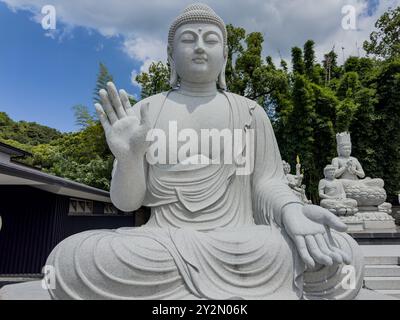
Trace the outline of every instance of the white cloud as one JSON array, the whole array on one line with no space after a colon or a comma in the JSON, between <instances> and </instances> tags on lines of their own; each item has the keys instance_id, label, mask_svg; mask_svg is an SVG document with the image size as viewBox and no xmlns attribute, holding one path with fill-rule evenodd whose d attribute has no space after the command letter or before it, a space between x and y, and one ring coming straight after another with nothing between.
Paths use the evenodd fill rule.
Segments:
<instances>
[{"instance_id":1,"label":"white cloud","mask_svg":"<svg viewBox=\"0 0 400 320\"><path fill-rule=\"evenodd\" d=\"M141 86L136 80L136 76L138 75L138 73L135 69L131 71L130 80L131 82L134 87L138 87L140 90Z\"/></svg>"},{"instance_id":2,"label":"white cloud","mask_svg":"<svg viewBox=\"0 0 400 320\"><path fill-rule=\"evenodd\" d=\"M149 67L152 62L162 61L166 61L167 56L166 51L166 44L160 40L142 39L144 38L136 37L138 38L126 39L123 44L123 50L128 56L137 61L141 61L141 66L139 70L132 70L130 79L132 84L137 87L141 89L141 85L135 79L137 75L141 72L147 72Z\"/></svg>"},{"instance_id":3,"label":"white cloud","mask_svg":"<svg viewBox=\"0 0 400 320\"><path fill-rule=\"evenodd\" d=\"M335 45L341 63L342 54L341 48L345 47L345 56L357 54L356 41L360 48L363 42L374 28L374 22L389 6L394 7L400 5L400 0L381 0L375 13L371 16L366 15L367 5L367 0L233 0L229 1L210 0L205 1L223 18L225 22L244 27L247 31L259 31L263 33L265 40L265 55L271 55L275 60L279 60L279 53L286 59L290 59L290 50L293 45L302 46L306 40L313 39L317 45L316 49L318 60ZM42 6L50 4L55 6L57 14L57 26L60 22L67 27L68 33L75 25L95 30L107 37L122 36L123 41L122 50L134 60L141 62L141 69L134 72L139 72L146 69L152 61L166 60L166 44L168 29L171 22L184 8L195 0L171 0L167 1L159 0L136 1L116 0L82 0L78 1L56 0L0 0L8 4L12 10L29 10L39 16ZM349 4L354 6L358 15L357 30L344 30L341 25L343 15L341 11L342 7Z\"/></svg>"}]
</instances>

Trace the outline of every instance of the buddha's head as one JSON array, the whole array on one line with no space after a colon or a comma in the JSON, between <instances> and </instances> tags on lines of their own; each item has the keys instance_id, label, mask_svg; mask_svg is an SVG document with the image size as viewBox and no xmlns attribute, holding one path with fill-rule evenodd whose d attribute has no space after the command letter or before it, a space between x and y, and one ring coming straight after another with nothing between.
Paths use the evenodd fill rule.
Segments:
<instances>
[{"instance_id":1,"label":"buddha's head","mask_svg":"<svg viewBox=\"0 0 400 320\"><path fill-rule=\"evenodd\" d=\"M335 177L335 175L336 167L332 165L327 165L324 169L324 174L325 178L329 180L333 180Z\"/></svg>"},{"instance_id":2,"label":"buddha's head","mask_svg":"<svg viewBox=\"0 0 400 320\"><path fill-rule=\"evenodd\" d=\"M226 27L223 21L211 8L204 4L191 4L173 22L170 28L168 38L168 59L171 69L171 74L170 83L172 87L176 87L181 79L193 83L209 83L215 80L221 89L226 89L225 72L228 51L227 44L227 32Z\"/></svg>"},{"instance_id":3,"label":"buddha's head","mask_svg":"<svg viewBox=\"0 0 400 320\"><path fill-rule=\"evenodd\" d=\"M350 157L352 150L351 138L349 133L347 132L344 132L336 134L337 144L337 149L338 155L346 158Z\"/></svg>"},{"instance_id":4,"label":"buddha's head","mask_svg":"<svg viewBox=\"0 0 400 320\"><path fill-rule=\"evenodd\" d=\"M283 168L285 175L289 174L291 170L291 168L290 164L283 160L282 162L283 164Z\"/></svg>"}]
</instances>

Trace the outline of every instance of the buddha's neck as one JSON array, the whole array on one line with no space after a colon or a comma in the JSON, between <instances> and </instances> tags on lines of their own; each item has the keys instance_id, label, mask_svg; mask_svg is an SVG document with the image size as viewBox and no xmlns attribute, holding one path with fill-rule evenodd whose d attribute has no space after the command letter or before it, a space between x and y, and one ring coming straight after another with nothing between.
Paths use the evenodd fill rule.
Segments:
<instances>
[{"instance_id":1,"label":"buddha's neck","mask_svg":"<svg viewBox=\"0 0 400 320\"><path fill-rule=\"evenodd\" d=\"M195 83L187 81L185 81L181 79L180 84L178 91L180 93L184 95L193 96L215 96L217 93L217 88L216 83L215 81L204 83Z\"/></svg>"}]
</instances>

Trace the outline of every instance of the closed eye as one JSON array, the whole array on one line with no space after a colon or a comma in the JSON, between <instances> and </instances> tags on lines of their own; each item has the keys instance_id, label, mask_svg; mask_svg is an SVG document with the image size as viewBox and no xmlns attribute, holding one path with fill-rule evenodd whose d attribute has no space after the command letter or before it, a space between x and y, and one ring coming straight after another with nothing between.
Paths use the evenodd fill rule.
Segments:
<instances>
[{"instance_id":1,"label":"closed eye","mask_svg":"<svg viewBox=\"0 0 400 320\"><path fill-rule=\"evenodd\" d=\"M187 32L187 33L182 34L181 39L180 37L181 42L186 43L191 43L195 41L195 38L193 34Z\"/></svg>"},{"instance_id":2,"label":"closed eye","mask_svg":"<svg viewBox=\"0 0 400 320\"><path fill-rule=\"evenodd\" d=\"M215 44L220 42L220 40L218 36L214 33L209 33L205 35L204 41L209 44Z\"/></svg>"},{"instance_id":3,"label":"closed eye","mask_svg":"<svg viewBox=\"0 0 400 320\"><path fill-rule=\"evenodd\" d=\"M220 41L214 40L206 40L206 43L211 44L215 44L219 42Z\"/></svg>"}]
</instances>

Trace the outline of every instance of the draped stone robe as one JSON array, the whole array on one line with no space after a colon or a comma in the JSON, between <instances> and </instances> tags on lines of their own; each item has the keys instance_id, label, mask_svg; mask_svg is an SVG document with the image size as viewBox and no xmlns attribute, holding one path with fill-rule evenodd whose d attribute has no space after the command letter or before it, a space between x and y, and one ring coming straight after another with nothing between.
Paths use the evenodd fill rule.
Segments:
<instances>
[{"instance_id":1,"label":"draped stone robe","mask_svg":"<svg viewBox=\"0 0 400 320\"><path fill-rule=\"evenodd\" d=\"M306 270L284 228L281 221L282 208L289 203L301 203L288 186L283 170L281 158L271 124L264 110L252 101L232 93L225 93L230 105L230 129L251 129L255 132L253 144L242 140L243 152L250 153L251 174L243 175L237 174L241 167L236 163L229 164L195 165L168 167L155 164L147 167L147 192L144 205L151 207L151 217L146 225L134 228L122 228L114 230L96 230L79 233L64 240L53 250L46 264L54 266L56 271L56 288L49 291L52 297L58 299L270 299L329 298L340 299L353 298L359 291L363 277L362 258L354 241L345 234L333 233L338 245L352 256L357 287L349 289L342 286L342 265L329 267L317 267L311 271ZM150 116L155 127L168 93L163 93L152 97Z\"/></svg>"}]
</instances>

